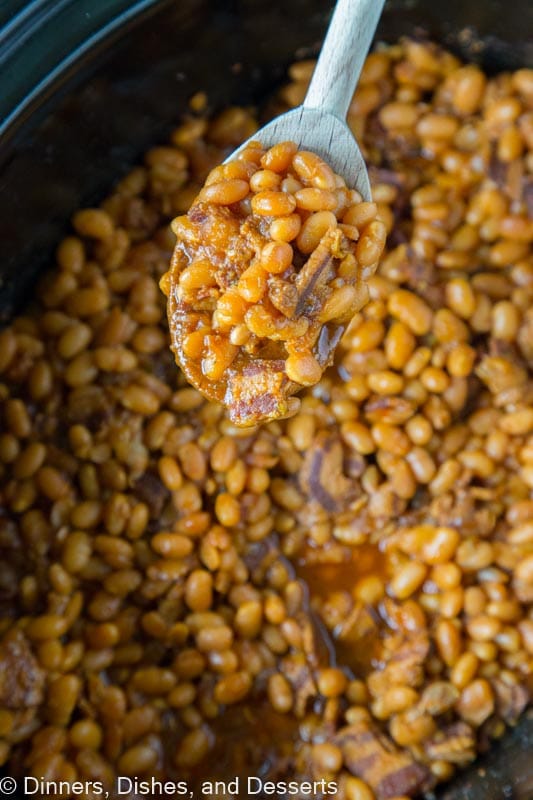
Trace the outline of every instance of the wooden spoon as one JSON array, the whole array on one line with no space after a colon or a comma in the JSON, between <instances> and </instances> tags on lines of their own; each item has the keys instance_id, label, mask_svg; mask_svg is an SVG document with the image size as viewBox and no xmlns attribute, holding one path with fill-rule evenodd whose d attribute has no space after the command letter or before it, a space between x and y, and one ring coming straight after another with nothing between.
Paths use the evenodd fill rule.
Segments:
<instances>
[{"instance_id":1,"label":"wooden spoon","mask_svg":"<svg viewBox=\"0 0 533 800\"><path fill-rule=\"evenodd\" d=\"M315 384L330 362L350 316L366 302L365 270L374 270L387 233L381 220L369 220L348 239L332 213L325 212L327 227L312 251L302 250L309 258L302 264L282 264L281 277L276 265L271 275L260 262L270 235L269 213L259 213L252 223L246 221L250 211L233 208L251 192L247 180L233 180L239 193L234 202L216 194L224 184L215 182L204 188L187 216L174 221L178 241L170 270L160 284L169 299L168 310L172 347L188 380L211 399L224 403L234 424L249 425L294 414L300 401L292 396L304 386ZM304 164L321 164L331 184L339 175L356 196L371 201L368 175L360 150L344 120L385 0L338 0L304 104L274 120L251 137L263 150L284 143L301 150L291 159L304 158ZM231 162L248 146L249 139L226 160ZM333 299L330 311L326 303Z\"/></svg>"}]
</instances>

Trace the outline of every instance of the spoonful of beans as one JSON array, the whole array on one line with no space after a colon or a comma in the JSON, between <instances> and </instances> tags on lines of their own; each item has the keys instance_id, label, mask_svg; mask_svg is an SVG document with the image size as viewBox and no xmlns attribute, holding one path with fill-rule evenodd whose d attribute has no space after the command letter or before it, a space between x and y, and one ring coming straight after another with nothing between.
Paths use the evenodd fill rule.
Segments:
<instances>
[{"instance_id":1,"label":"spoonful of beans","mask_svg":"<svg viewBox=\"0 0 533 800\"><path fill-rule=\"evenodd\" d=\"M172 350L188 381L209 398L225 404L232 422L243 427L293 415L301 404L295 393L319 382L349 321L368 299L366 280L375 271L384 246L387 231L371 198L367 171L359 148L344 120L385 0L338 0L305 100L301 106L271 121L210 173L187 215L176 218L171 226L178 239L169 271L162 278L161 287L167 298Z\"/></svg>"}]
</instances>

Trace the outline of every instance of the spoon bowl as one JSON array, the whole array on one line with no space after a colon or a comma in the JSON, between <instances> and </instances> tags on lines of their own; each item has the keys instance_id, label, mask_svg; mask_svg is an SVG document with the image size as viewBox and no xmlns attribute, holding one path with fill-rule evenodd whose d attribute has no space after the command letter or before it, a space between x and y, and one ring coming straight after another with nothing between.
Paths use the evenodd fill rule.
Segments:
<instances>
[{"instance_id":1,"label":"spoon bowl","mask_svg":"<svg viewBox=\"0 0 533 800\"><path fill-rule=\"evenodd\" d=\"M351 131L346 123L330 112L316 108L308 108L302 105L279 116L266 125L233 153L226 161L233 160L253 140L260 141L265 150L277 143L290 140L295 142L299 149L312 151L322 158L336 173L343 176L349 188L357 190L365 201L371 201L371 192L367 169L359 147Z\"/></svg>"}]
</instances>

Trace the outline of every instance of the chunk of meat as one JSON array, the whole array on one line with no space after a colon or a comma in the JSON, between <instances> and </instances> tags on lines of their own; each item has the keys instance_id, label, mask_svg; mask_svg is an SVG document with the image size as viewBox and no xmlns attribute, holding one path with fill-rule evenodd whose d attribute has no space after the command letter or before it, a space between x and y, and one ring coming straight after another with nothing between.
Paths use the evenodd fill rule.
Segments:
<instances>
[{"instance_id":1,"label":"chunk of meat","mask_svg":"<svg viewBox=\"0 0 533 800\"><path fill-rule=\"evenodd\" d=\"M237 424L246 424L251 417L258 419L285 416L290 410L290 400L286 396L286 388L289 382L284 371L284 362L279 360L268 361L257 359L255 361L242 367L241 370L229 369L227 375L227 387L224 398L224 402L227 406L232 408L232 420Z\"/></svg>"},{"instance_id":2,"label":"chunk of meat","mask_svg":"<svg viewBox=\"0 0 533 800\"><path fill-rule=\"evenodd\" d=\"M148 506L152 518L159 518L170 495L170 493L156 474L152 472L147 471L133 483L133 488L138 498Z\"/></svg>"},{"instance_id":3,"label":"chunk of meat","mask_svg":"<svg viewBox=\"0 0 533 800\"><path fill-rule=\"evenodd\" d=\"M493 531L495 524L495 518L493 513L484 502L480 502L471 491L467 491L457 486L453 491L436 498L431 502L430 515L433 521L439 525L457 528L463 536L475 535L482 537L487 536Z\"/></svg>"},{"instance_id":4,"label":"chunk of meat","mask_svg":"<svg viewBox=\"0 0 533 800\"><path fill-rule=\"evenodd\" d=\"M447 726L435 733L435 735L425 742L424 749L430 759L435 760L444 760L456 764L465 764L471 761L475 758L476 750L476 738L473 729L465 722L460 721Z\"/></svg>"},{"instance_id":5,"label":"chunk of meat","mask_svg":"<svg viewBox=\"0 0 533 800\"><path fill-rule=\"evenodd\" d=\"M316 308L312 308L317 302L319 290L333 277L334 263L333 247L339 251L342 234L340 230L331 229L324 236L316 249L301 269L296 278L295 284L298 292L298 298L295 311L296 315L300 315L306 311L316 312Z\"/></svg>"},{"instance_id":6,"label":"chunk of meat","mask_svg":"<svg viewBox=\"0 0 533 800\"><path fill-rule=\"evenodd\" d=\"M314 677L313 672L306 659L302 654L292 654L282 659L281 666L281 670L291 685L294 696L294 704L293 708L294 714L298 717L303 717L311 700L317 696L318 690Z\"/></svg>"},{"instance_id":7,"label":"chunk of meat","mask_svg":"<svg viewBox=\"0 0 533 800\"><path fill-rule=\"evenodd\" d=\"M427 767L417 762L407 751L399 749L376 729L369 720L364 719L340 729L334 740L342 750L345 765L352 774L363 779L371 786L378 800L386 800L398 796L406 796L411 797L430 787L434 781Z\"/></svg>"},{"instance_id":8,"label":"chunk of meat","mask_svg":"<svg viewBox=\"0 0 533 800\"><path fill-rule=\"evenodd\" d=\"M341 441L338 437L323 431L316 437L306 455L299 477L300 487L305 493L309 500L317 503L330 513L341 511L355 495L356 488L353 481L346 477L343 470L343 463L344 455Z\"/></svg>"},{"instance_id":9,"label":"chunk of meat","mask_svg":"<svg viewBox=\"0 0 533 800\"><path fill-rule=\"evenodd\" d=\"M43 701L45 674L39 665L24 634L18 631L7 635L0 644L0 705L10 709L18 710L37 706Z\"/></svg>"},{"instance_id":10,"label":"chunk of meat","mask_svg":"<svg viewBox=\"0 0 533 800\"><path fill-rule=\"evenodd\" d=\"M510 685L499 677L495 677L490 681L495 694L496 704L496 710L507 724L515 724L526 707L530 699L530 693L528 689L525 685L518 684Z\"/></svg>"},{"instance_id":11,"label":"chunk of meat","mask_svg":"<svg viewBox=\"0 0 533 800\"><path fill-rule=\"evenodd\" d=\"M418 704L420 711L429 713L432 716L438 716L450 710L458 699L460 694L458 690L452 683L445 681L435 681L427 686L423 691Z\"/></svg>"},{"instance_id":12,"label":"chunk of meat","mask_svg":"<svg viewBox=\"0 0 533 800\"><path fill-rule=\"evenodd\" d=\"M380 696L392 686L401 685L416 687L422 683L423 677L423 665L429 651L429 639L424 633L407 638L397 649L393 650L384 668L371 673L368 678L368 686L373 696Z\"/></svg>"}]
</instances>

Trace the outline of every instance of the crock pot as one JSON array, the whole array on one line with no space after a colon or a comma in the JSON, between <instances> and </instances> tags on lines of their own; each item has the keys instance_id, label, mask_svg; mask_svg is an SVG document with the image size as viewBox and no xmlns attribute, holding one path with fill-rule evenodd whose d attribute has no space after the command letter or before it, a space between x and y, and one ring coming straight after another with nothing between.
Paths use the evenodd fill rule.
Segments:
<instances>
[{"instance_id":1,"label":"crock pot","mask_svg":"<svg viewBox=\"0 0 533 800\"><path fill-rule=\"evenodd\" d=\"M289 62L316 53L333 3L326 0L42 0L2 0L0 14L0 325L27 302L35 276L45 268L73 210L98 202L116 180L126 173L148 147L166 140L191 95L200 90L207 92L211 110L232 103L243 105L258 103L282 82ZM480 62L489 72L533 65L533 42L527 38L533 27L533 3L523 0L409 0L388 0L376 37L390 42L402 35L428 34L465 58ZM533 796L533 718L526 715L513 731L435 796L443 800L531 800Z\"/></svg>"}]
</instances>

